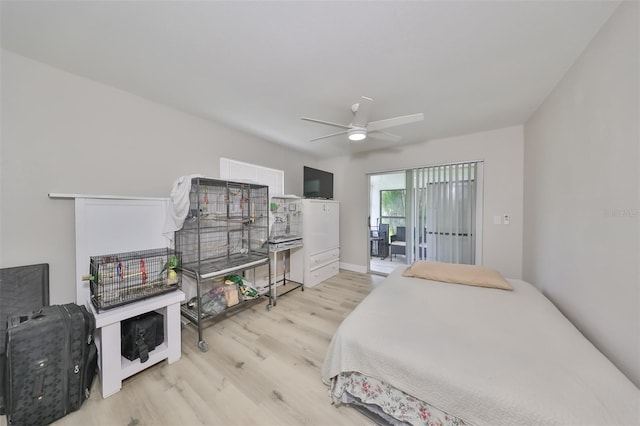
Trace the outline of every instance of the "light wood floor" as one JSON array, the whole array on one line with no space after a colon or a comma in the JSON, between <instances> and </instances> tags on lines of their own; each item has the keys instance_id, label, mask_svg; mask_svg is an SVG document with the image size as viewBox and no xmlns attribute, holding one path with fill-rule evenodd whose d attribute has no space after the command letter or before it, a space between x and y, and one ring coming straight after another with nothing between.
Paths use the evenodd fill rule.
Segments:
<instances>
[{"instance_id":1,"label":"light wood floor","mask_svg":"<svg viewBox=\"0 0 640 426\"><path fill-rule=\"evenodd\" d=\"M80 409L55 423L59 425L344 425L371 424L370 420L351 408L331 405L326 386L321 382L320 369L331 338L340 323L383 277L344 271L338 275L312 288L294 291L278 299L277 306L267 312L265 300L220 321L206 323L204 337L210 346L208 352L202 353L197 347L197 329L192 325L187 325L182 334L182 358L171 366L164 361L126 380L120 392L103 400L95 382L90 398ZM0 418L1 426L6 425L6 416Z\"/></svg>"},{"instance_id":2,"label":"light wood floor","mask_svg":"<svg viewBox=\"0 0 640 426\"><path fill-rule=\"evenodd\" d=\"M383 259L376 257L370 257L370 270L377 273L389 274L395 269L400 266L407 266L406 261L406 256L402 255L394 255L393 261L390 256Z\"/></svg>"}]
</instances>

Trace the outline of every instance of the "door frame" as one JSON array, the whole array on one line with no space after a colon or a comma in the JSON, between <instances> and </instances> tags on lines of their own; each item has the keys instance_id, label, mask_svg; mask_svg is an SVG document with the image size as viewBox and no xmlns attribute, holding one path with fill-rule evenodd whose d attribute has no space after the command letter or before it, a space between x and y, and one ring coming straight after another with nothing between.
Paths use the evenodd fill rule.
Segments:
<instances>
[{"instance_id":1,"label":"door frame","mask_svg":"<svg viewBox=\"0 0 640 426\"><path fill-rule=\"evenodd\" d=\"M391 174L402 174L406 176L406 169L400 169L398 170L391 170L379 172L366 173L367 189L367 216L364 221L366 226L366 240L368 241L367 250L367 273L375 275L387 276L388 273L381 271L371 270L371 259L370 226L372 225L371 221L372 189L372 177ZM406 189L406 177L404 178L405 185L402 189ZM381 190L378 189L378 195ZM381 211L379 207L377 211Z\"/></svg>"},{"instance_id":2,"label":"door frame","mask_svg":"<svg viewBox=\"0 0 640 426\"><path fill-rule=\"evenodd\" d=\"M475 265L482 265L483 253L483 234L484 212L484 160L467 160L463 161L449 162L418 166L401 169L396 169L366 173L367 189L367 216L365 219L367 242L367 273L377 275L385 276L389 274L379 271L371 270L370 241L371 211L371 184L371 177L380 175L405 173L405 178L406 204L405 209L407 233L411 235L415 219L411 208L412 202L412 192L407 189L413 185L412 180L412 175L406 172L416 169L430 167L470 163L474 162L478 164L476 177L477 181L476 198L476 218ZM406 260L408 264L414 261L411 247L413 241L407 241L406 254Z\"/></svg>"}]
</instances>

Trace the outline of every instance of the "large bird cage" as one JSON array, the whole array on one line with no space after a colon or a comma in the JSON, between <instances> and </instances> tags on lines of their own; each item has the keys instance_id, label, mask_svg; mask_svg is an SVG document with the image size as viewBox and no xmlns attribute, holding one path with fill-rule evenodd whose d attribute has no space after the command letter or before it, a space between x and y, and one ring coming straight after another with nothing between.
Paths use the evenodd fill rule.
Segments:
<instances>
[{"instance_id":1,"label":"large bird cage","mask_svg":"<svg viewBox=\"0 0 640 426\"><path fill-rule=\"evenodd\" d=\"M268 255L268 186L204 178L194 178L191 185L190 198L190 210L181 230L177 231L175 241L176 249L182 253L183 269L196 272L203 275L220 271L262 259Z\"/></svg>"},{"instance_id":2,"label":"large bird cage","mask_svg":"<svg viewBox=\"0 0 640 426\"><path fill-rule=\"evenodd\" d=\"M123 305L178 289L181 283L181 275L177 270L181 263L180 253L170 248L157 249L128 252L90 257L90 272L89 279L90 283L91 301L98 311Z\"/></svg>"}]
</instances>

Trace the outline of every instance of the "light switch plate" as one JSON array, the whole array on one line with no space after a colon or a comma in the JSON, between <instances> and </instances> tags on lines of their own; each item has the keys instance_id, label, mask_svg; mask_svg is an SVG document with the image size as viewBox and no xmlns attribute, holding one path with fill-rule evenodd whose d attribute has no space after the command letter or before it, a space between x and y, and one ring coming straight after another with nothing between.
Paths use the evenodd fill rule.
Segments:
<instances>
[{"instance_id":1,"label":"light switch plate","mask_svg":"<svg viewBox=\"0 0 640 426\"><path fill-rule=\"evenodd\" d=\"M510 223L510 219L509 215L504 215L503 221L505 225L509 225Z\"/></svg>"},{"instance_id":2,"label":"light switch plate","mask_svg":"<svg viewBox=\"0 0 640 426\"><path fill-rule=\"evenodd\" d=\"M493 224L496 225L501 225L502 223L502 217L499 215L494 215L493 218Z\"/></svg>"}]
</instances>

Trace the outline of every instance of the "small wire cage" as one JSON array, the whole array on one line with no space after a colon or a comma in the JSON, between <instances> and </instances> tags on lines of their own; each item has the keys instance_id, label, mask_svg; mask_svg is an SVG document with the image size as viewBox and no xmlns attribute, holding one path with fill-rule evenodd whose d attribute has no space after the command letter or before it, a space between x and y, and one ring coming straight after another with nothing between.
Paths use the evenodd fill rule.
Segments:
<instances>
[{"instance_id":1,"label":"small wire cage","mask_svg":"<svg viewBox=\"0 0 640 426\"><path fill-rule=\"evenodd\" d=\"M296 197L275 196L271 198L270 209L272 221L271 222L269 240L275 243L302 238L302 207L301 199Z\"/></svg>"},{"instance_id":2,"label":"small wire cage","mask_svg":"<svg viewBox=\"0 0 640 426\"><path fill-rule=\"evenodd\" d=\"M124 305L143 299L176 290L181 287L181 275L177 270L182 263L181 253L169 248L128 252L90 257L90 281L91 301L98 311Z\"/></svg>"}]
</instances>

